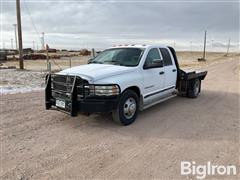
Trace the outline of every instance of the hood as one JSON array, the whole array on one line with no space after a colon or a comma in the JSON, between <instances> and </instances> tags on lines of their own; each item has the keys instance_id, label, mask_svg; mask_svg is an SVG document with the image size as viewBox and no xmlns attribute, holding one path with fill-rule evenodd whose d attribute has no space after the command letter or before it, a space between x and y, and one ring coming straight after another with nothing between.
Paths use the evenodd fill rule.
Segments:
<instances>
[{"instance_id":1,"label":"hood","mask_svg":"<svg viewBox=\"0 0 240 180\"><path fill-rule=\"evenodd\" d=\"M79 76L84 79L88 80L95 81L111 76L119 75L120 74L134 71L135 67L131 67L121 66L106 64L86 64L88 65L83 65L70 68L59 72L58 74L68 75L72 75Z\"/></svg>"}]
</instances>

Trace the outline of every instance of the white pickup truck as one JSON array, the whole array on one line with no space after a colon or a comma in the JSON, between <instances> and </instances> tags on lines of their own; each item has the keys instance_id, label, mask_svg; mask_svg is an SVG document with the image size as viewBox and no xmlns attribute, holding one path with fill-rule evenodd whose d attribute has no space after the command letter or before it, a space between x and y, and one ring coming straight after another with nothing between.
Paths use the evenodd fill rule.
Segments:
<instances>
[{"instance_id":1,"label":"white pickup truck","mask_svg":"<svg viewBox=\"0 0 240 180\"><path fill-rule=\"evenodd\" d=\"M90 59L88 64L74 67L61 71L55 74L48 74L46 77L45 99L46 109L54 109L68 113L72 116L76 116L79 113L83 113L112 112L113 119L124 125L128 125L134 122L137 117L139 110L143 110L151 106L169 99L178 95L184 96L192 98L196 98L200 92L201 88L201 81L206 77L207 71L199 71L201 72L191 71L186 72L180 69L175 51L172 47L147 45L126 45L124 46L116 46L105 50L99 54L94 59Z\"/></svg>"}]
</instances>

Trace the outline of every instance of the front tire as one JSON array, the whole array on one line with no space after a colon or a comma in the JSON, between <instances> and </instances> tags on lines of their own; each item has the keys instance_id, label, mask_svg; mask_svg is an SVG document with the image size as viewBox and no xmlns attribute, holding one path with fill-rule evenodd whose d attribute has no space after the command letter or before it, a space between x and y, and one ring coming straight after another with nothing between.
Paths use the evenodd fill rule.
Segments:
<instances>
[{"instance_id":1,"label":"front tire","mask_svg":"<svg viewBox=\"0 0 240 180\"><path fill-rule=\"evenodd\" d=\"M121 95L117 109L112 112L112 114L113 120L124 125L129 125L133 123L137 117L138 113L139 105L139 99L138 95L133 91L131 90L127 90Z\"/></svg>"}]
</instances>

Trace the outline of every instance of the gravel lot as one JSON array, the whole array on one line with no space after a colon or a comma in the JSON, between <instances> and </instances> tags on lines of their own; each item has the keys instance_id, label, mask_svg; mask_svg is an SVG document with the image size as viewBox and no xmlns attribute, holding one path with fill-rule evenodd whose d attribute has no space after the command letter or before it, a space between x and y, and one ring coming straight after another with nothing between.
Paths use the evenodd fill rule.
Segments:
<instances>
[{"instance_id":1,"label":"gravel lot","mask_svg":"<svg viewBox=\"0 0 240 180\"><path fill-rule=\"evenodd\" d=\"M1 95L1 122L0 126L1 140L1 168L0 175L1 179L88 179L92 178L125 179L194 179L194 176L180 176L180 161L194 161L199 164L205 164L209 161L215 164L224 165L235 165L240 166L239 159L239 134L240 130L239 121L239 57L233 57L207 67L209 72L203 83L202 92L197 99L178 97L153 107L140 113L137 121L132 125L124 127L114 123L109 114L85 116L81 115L73 118L60 112L44 110L44 92L6 95ZM230 177L224 176L223 179L240 179L239 175ZM214 175L214 179L219 178Z\"/></svg>"}]
</instances>

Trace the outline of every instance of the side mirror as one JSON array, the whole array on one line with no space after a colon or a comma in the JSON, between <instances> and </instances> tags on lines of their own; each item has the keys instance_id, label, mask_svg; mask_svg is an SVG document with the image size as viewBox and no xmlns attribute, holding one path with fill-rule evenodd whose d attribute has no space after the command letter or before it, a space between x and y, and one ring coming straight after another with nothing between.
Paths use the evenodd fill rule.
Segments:
<instances>
[{"instance_id":1,"label":"side mirror","mask_svg":"<svg viewBox=\"0 0 240 180\"><path fill-rule=\"evenodd\" d=\"M159 59L154 59L152 64L157 65L159 67L163 67L163 60Z\"/></svg>"},{"instance_id":2,"label":"side mirror","mask_svg":"<svg viewBox=\"0 0 240 180\"><path fill-rule=\"evenodd\" d=\"M157 68L163 67L163 60L159 59L154 59L151 63L147 64L144 65L144 69Z\"/></svg>"},{"instance_id":3,"label":"side mirror","mask_svg":"<svg viewBox=\"0 0 240 180\"><path fill-rule=\"evenodd\" d=\"M92 62L93 58L89 58L91 59L88 59L87 64L88 62L88 64Z\"/></svg>"}]
</instances>

